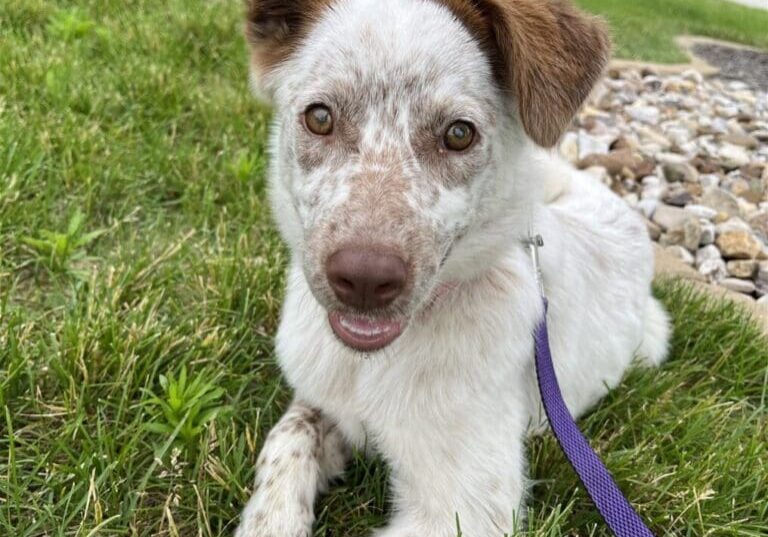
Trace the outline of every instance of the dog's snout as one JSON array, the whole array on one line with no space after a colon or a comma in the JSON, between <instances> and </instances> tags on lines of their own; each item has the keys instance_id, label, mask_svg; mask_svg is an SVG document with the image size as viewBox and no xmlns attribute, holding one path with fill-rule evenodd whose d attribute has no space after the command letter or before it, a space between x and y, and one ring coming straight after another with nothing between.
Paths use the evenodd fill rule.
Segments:
<instances>
[{"instance_id":1,"label":"dog's snout","mask_svg":"<svg viewBox=\"0 0 768 537\"><path fill-rule=\"evenodd\" d=\"M406 286L408 271L405 261L400 257L391 253L384 253L375 249L347 248L333 253L328 260L326 269L329 283L339 300L345 304L363 310L368 310L386 307L401 295Z\"/></svg>"}]
</instances>

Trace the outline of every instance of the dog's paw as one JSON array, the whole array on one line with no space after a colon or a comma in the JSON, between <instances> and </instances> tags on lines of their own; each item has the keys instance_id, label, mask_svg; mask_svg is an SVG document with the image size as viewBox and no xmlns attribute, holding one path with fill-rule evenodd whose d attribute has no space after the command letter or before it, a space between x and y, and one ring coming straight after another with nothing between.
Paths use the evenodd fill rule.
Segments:
<instances>
[{"instance_id":1,"label":"dog's paw","mask_svg":"<svg viewBox=\"0 0 768 537\"><path fill-rule=\"evenodd\" d=\"M311 537L313 518L311 508L298 503L289 505L266 501L257 493L249 502L242 514L240 524L233 537Z\"/></svg>"}]
</instances>

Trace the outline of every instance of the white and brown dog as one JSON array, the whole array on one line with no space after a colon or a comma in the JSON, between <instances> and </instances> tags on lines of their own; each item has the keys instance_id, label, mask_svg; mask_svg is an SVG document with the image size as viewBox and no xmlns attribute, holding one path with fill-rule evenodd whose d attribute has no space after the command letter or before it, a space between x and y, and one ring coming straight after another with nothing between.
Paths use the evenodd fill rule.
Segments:
<instances>
[{"instance_id":1,"label":"white and brown dog","mask_svg":"<svg viewBox=\"0 0 768 537\"><path fill-rule=\"evenodd\" d=\"M604 25L560 0L250 0L247 23L254 88L275 104L270 181L274 215L292 254L288 287L276 347L282 370L295 392L295 401L267 438L258 462L255 494L243 513L237 537L299 537L311 535L316 495L343 471L351 446L374 448L391 465L394 514L391 524L376 535L391 537L454 537L458 519L465 536L490 537L512 531L526 496L525 436L542 428L543 414L535 380L532 331L544 314L532 266L522 241L534 230L545 238L542 260L555 365L568 406L575 415L582 414L618 383L634 358L657 365L666 357L669 320L651 293L653 254L643 221L601 184L567 166L551 150L602 72L610 48Z\"/></svg>"}]
</instances>

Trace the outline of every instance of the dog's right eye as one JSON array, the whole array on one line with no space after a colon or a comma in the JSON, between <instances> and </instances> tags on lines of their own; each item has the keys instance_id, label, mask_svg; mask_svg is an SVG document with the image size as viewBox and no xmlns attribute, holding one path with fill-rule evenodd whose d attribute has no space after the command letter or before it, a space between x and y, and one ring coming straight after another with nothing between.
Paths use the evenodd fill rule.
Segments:
<instances>
[{"instance_id":1,"label":"dog's right eye","mask_svg":"<svg viewBox=\"0 0 768 537\"><path fill-rule=\"evenodd\" d=\"M317 104L311 106L305 111L304 118L306 126L311 133L320 136L325 136L330 135L333 131L334 122L332 114L329 108L323 105Z\"/></svg>"}]
</instances>

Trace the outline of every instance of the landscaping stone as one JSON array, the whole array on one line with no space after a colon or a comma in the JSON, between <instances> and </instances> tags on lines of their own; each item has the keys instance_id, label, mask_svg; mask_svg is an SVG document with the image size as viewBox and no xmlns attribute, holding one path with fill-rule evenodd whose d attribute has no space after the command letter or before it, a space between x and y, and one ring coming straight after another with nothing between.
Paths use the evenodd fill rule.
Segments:
<instances>
[{"instance_id":1,"label":"landscaping stone","mask_svg":"<svg viewBox=\"0 0 768 537\"><path fill-rule=\"evenodd\" d=\"M753 294L756 290L756 284L749 280L740 279L736 278L723 278L719 283L723 286L730 290L744 294L748 295Z\"/></svg>"},{"instance_id":2,"label":"landscaping stone","mask_svg":"<svg viewBox=\"0 0 768 537\"><path fill-rule=\"evenodd\" d=\"M762 250L762 246L758 240L748 231L729 231L717 237L716 244L725 259L757 259Z\"/></svg>"},{"instance_id":3,"label":"landscaping stone","mask_svg":"<svg viewBox=\"0 0 768 537\"><path fill-rule=\"evenodd\" d=\"M679 273L686 278L723 284L722 293L754 305L756 299L768 294L768 91L739 81L705 78L693 70L679 75L615 69L609 78L602 80L560 144L560 151L566 159L597 177L621 196L626 203L644 216L649 235L657 244L656 261L663 271Z\"/></svg>"},{"instance_id":4,"label":"landscaping stone","mask_svg":"<svg viewBox=\"0 0 768 537\"><path fill-rule=\"evenodd\" d=\"M727 270L730 276L745 279L752 279L758 270L758 262L753 260L736 260L727 262Z\"/></svg>"},{"instance_id":5,"label":"landscaping stone","mask_svg":"<svg viewBox=\"0 0 768 537\"><path fill-rule=\"evenodd\" d=\"M696 218L688 212L680 208L664 204L659 204L653 213L652 220L664 230L668 230L681 228L684 222Z\"/></svg>"}]
</instances>

